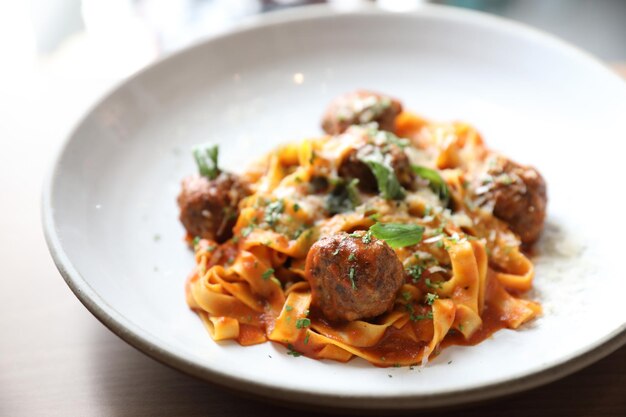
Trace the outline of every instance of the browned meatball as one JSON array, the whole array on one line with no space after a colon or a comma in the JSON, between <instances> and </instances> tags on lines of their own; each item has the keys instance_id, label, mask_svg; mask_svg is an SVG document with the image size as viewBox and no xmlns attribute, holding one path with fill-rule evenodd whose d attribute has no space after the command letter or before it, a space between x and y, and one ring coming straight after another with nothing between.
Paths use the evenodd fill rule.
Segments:
<instances>
[{"instance_id":1,"label":"browned meatball","mask_svg":"<svg viewBox=\"0 0 626 417\"><path fill-rule=\"evenodd\" d=\"M182 189L177 199L180 210L180 220L190 236L198 236L202 238L214 240L221 243L232 237L232 229L235 224L238 214L238 205L242 198L249 194L249 190L246 184L236 175L222 172L215 179L211 180L203 176L189 176L182 181Z\"/></svg>"},{"instance_id":2,"label":"browned meatball","mask_svg":"<svg viewBox=\"0 0 626 417\"><path fill-rule=\"evenodd\" d=\"M370 193L374 193L378 191L377 181L370 168L361 159L377 150L375 146L368 144L359 149L355 149L348 153L339 166L338 175L344 178L355 178L359 180L359 189L364 192ZM384 147L384 156L394 171L401 185L405 187L411 189L414 181L414 175L411 168L409 159L403 149L396 145L390 144Z\"/></svg>"},{"instance_id":3,"label":"browned meatball","mask_svg":"<svg viewBox=\"0 0 626 417\"><path fill-rule=\"evenodd\" d=\"M311 285L313 306L318 307L328 320L345 320L349 321L377 316L391 309L397 293L404 281L404 273L402 265L394 251L383 241L375 238L361 231L350 235L344 232L322 238L312 246L307 257L305 276Z\"/></svg>"},{"instance_id":4,"label":"browned meatball","mask_svg":"<svg viewBox=\"0 0 626 417\"><path fill-rule=\"evenodd\" d=\"M364 124L372 122L377 122L381 130L392 131L395 129L395 119L402 110L402 105L399 101L387 96L364 90L348 93L335 98L328 107L322 119L322 129L329 134L334 135L342 133L350 126L356 124Z\"/></svg>"},{"instance_id":5,"label":"browned meatball","mask_svg":"<svg viewBox=\"0 0 626 417\"><path fill-rule=\"evenodd\" d=\"M540 173L534 168L518 164L501 156L497 156L488 161L487 176L482 177L482 183L476 190L487 191L483 193L486 201L494 202L493 211L494 215L507 223L513 232L518 235L523 243L530 244L537 240L543 229L546 213L547 201L546 184Z\"/></svg>"}]
</instances>

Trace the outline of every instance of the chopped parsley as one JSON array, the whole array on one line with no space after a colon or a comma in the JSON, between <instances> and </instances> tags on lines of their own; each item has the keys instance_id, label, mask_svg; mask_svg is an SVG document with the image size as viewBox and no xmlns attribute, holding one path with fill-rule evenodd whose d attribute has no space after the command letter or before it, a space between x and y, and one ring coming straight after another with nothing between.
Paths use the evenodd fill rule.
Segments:
<instances>
[{"instance_id":1,"label":"chopped parsley","mask_svg":"<svg viewBox=\"0 0 626 417\"><path fill-rule=\"evenodd\" d=\"M193 240L193 247L195 248L199 243L201 239L201 237L199 236L195 236Z\"/></svg>"},{"instance_id":2,"label":"chopped parsley","mask_svg":"<svg viewBox=\"0 0 626 417\"><path fill-rule=\"evenodd\" d=\"M370 227L369 231L377 238L383 240L393 248L397 248L414 245L420 242L422 239L424 227L420 225L411 224L389 223L376 223Z\"/></svg>"},{"instance_id":3,"label":"chopped parsley","mask_svg":"<svg viewBox=\"0 0 626 417\"><path fill-rule=\"evenodd\" d=\"M292 356L294 357L298 357L302 356L302 354L294 349L293 345L289 344L288 344L287 348L288 348L287 354Z\"/></svg>"},{"instance_id":4,"label":"chopped parsley","mask_svg":"<svg viewBox=\"0 0 626 417\"><path fill-rule=\"evenodd\" d=\"M252 232L254 228L252 225L249 225L247 226L241 230L241 234L244 238L245 237L249 236L251 232Z\"/></svg>"},{"instance_id":5,"label":"chopped parsley","mask_svg":"<svg viewBox=\"0 0 626 417\"><path fill-rule=\"evenodd\" d=\"M394 134L390 132L385 131L381 131L385 136L386 141L401 148L405 148L410 145L409 144L409 140L408 139L400 138Z\"/></svg>"},{"instance_id":6,"label":"chopped parsley","mask_svg":"<svg viewBox=\"0 0 626 417\"><path fill-rule=\"evenodd\" d=\"M301 225L293 232L292 237L292 239L296 240L297 239L307 230L307 226L305 225Z\"/></svg>"},{"instance_id":7,"label":"chopped parsley","mask_svg":"<svg viewBox=\"0 0 626 417\"><path fill-rule=\"evenodd\" d=\"M278 200L271 203L267 206L265 210L264 221L267 222L270 227L274 227L276 224L280 216L284 211L284 204L283 200Z\"/></svg>"},{"instance_id":8,"label":"chopped parsley","mask_svg":"<svg viewBox=\"0 0 626 417\"><path fill-rule=\"evenodd\" d=\"M290 305L286 305L285 308L286 311L288 312L293 310L293 307Z\"/></svg>"},{"instance_id":9,"label":"chopped parsley","mask_svg":"<svg viewBox=\"0 0 626 417\"><path fill-rule=\"evenodd\" d=\"M355 282L354 277L355 279L355 271L356 273L355 267L351 266L349 270L349 278L351 282L353 290L357 288Z\"/></svg>"},{"instance_id":10,"label":"chopped parsley","mask_svg":"<svg viewBox=\"0 0 626 417\"><path fill-rule=\"evenodd\" d=\"M433 314L431 310L424 315L414 315L410 318L412 321L416 321L428 319L433 319Z\"/></svg>"},{"instance_id":11,"label":"chopped parsley","mask_svg":"<svg viewBox=\"0 0 626 417\"><path fill-rule=\"evenodd\" d=\"M369 229L363 236L362 238L362 242L366 244L367 244L371 243L372 237L372 233Z\"/></svg>"},{"instance_id":12,"label":"chopped parsley","mask_svg":"<svg viewBox=\"0 0 626 417\"><path fill-rule=\"evenodd\" d=\"M304 344L308 344L309 339L310 335L310 332L307 331L307 332L304 339Z\"/></svg>"},{"instance_id":13,"label":"chopped parsley","mask_svg":"<svg viewBox=\"0 0 626 417\"><path fill-rule=\"evenodd\" d=\"M263 272L262 277L265 280L269 279L273 275L275 271L273 268L270 268Z\"/></svg>"},{"instance_id":14,"label":"chopped parsley","mask_svg":"<svg viewBox=\"0 0 626 417\"><path fill-rule=\"evenodd\" d=\"M411 167L414 173L426 180L429 181L429 188L436 194L437 194L444 204L444 207L448 205L450 197L449 190L447 185L439 173L435 170L422 166L412 165Z\"/></svg>"},{"instance_id":15,"label":"chopped parsley","mask_svg":"<svg viewBox=\"0 0 626 417\"><path fill-rule=\"evenodd\" d=\"M300 210L300 206L296 203L294 203L292 209L293 207L293 210L294 212L298 212Z\"/></svg>"},{"instance_id":16,"label":"chopped parsley","mask_svg":"<svg viewBox=\"0 0 626 417\"><path fill-rule=\"evenodd\" d=\"M310 326L311 322L312 321L308 318L300 318L296 320L296 328L299 329L305 328Z\"/></svg>"},{"instance_id":17,"label":"chopped parsley","mask_svg":"<svg viewBox=\"0 0 626 417\"><path fill-rule=\"evenodd\" d=\"M428 305L432 305L436 299L440 298L439 297L437 294L431 293L427 293L426 296L425 300Z\"/></svg>"},{"instance_id":18,"label":"chopped parsley","mask_svg":"<svg viewBox=\"0 0 626 417\"><path fill-rule=\"evenodd\" d=\"M403 291L401 295L405 301L410 301L412 297L412 294L408 291Z\"/></svg>"},{"instance_id":19,"label":"chopped parsley","mask_svg":"<svg viewBox=\"0 0 626 417\"><path fill-rule=\"evenodd\" d=\"M411 321L417 321L427 319L431 319L433 318L432 311L427 312L427 314L423 315L415 313L414 306L411 304L407 304L406 303L405 308L409 313L409 317Z\"/></svg>"},{"instance_id":20,"label":"chopped parsley","mask_svg":"<svg viewBox=\"0 0 626 417\"><path fill-rule=\"evenodd\" d=\"M428 278L426 278L425 281L426 286L430 288L440 288L443 286L443 282L433 282Z\"/></svg>"},{"instance_id":21,"label":"chopped parsley","mask_svg":"<svg viewBox=\"0 0 626 417\"><path fill-rule=\"evenodd\" d=\"M340 249L338 246L332 253L333 256L339 255L338 254L340 250Z\"/></svg>"},{"instance_id":22,"label":"chopped parsley","mask_svg":"<svg viewBox=\"0 0 626 417\"><path fill-rule=\"evenodd\" d=\"M350 253L348 257L348 261L353 261L357 258L356 257L355 253L351 252L353 253Z\"/></svg>"},{"instance_id":23,"label":"chopped parsley","mask_svg":"<svg viewBox=\"0 0 626 417\"><path fill-rule=\"evenodd\" d=\"M219 175L220 171L218 167L218 158L219 150L218 145L203 144L205 145L199 145L193 148L192 152L199 170L200 175L204 176L210 179L214 179Z\"/></svg>"},{"instance_id":24,"label":"chopped parsley","mask_svg":"<svg viewBox=\"0 0 626 417\"><path fill-rule=\"evenodd\" d=\"M411 278L414 283L419 281L425 269L422 265L415 264L409 266L405 269L407 273L411 276Z\"/></svg>"}]
</instances>

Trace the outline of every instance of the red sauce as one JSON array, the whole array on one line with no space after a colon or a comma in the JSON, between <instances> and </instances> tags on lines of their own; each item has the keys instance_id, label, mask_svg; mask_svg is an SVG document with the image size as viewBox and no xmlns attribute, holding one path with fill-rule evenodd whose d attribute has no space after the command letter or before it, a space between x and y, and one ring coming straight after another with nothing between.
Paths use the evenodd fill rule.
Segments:
<instances>
[{"instance_id":1,"label":"red sauce","mask_svg":"<svg viewBox=\"0 0 626 417\"><path fill-rule=\"evenodd\" d=\"M460 332L449 332L441 343L440 347L443 348L453 345L470 346L476 345L488 338L494 333L506 327L500 318L500 313L494 308L490 308L489 304L486 304L481 317L483 321L482 325L467 341Z\"/></svg>"}]
</instances>

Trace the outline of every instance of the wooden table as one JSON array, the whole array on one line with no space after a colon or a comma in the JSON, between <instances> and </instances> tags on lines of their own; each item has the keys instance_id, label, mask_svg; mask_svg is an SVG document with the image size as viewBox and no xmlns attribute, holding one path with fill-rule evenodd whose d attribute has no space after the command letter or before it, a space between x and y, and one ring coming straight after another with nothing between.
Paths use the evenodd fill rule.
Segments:
<instances>
[{"instance_id":1,"label":"wooden table","mask_svg":"<svg viewBox=\"0 0 626 417\"><path fill-rule=\"evenodd\" d=\"M14 115L0 122L0 215L0 259L3 264L0 281L0 416L72 415L89 416L110 416L133 415L162 416L194 415L235 416L239 415L274 416L288 413L300 416L314 415L313 411L291 411L239 396L182 374L158 363L132 348L101 325L76 299L57 272L45 246L40 225L39 202L41 180L51 153L76 118L98 93L77 99L68 97L67 84L39 82L4 91L0 105L0 113ZM552 384L486 404L465 407L462 414L470 416L523 416L552 415L577 416L626 416L626 346L592 366ZM46 97L65 97L63 113L54 101L41 100ZM33 122L30 114L38 114L37 123ZM457 412L444 412L439 415L457 415ZM102 88L110 83L103 80Z\"/></svg>"}]
</instances>

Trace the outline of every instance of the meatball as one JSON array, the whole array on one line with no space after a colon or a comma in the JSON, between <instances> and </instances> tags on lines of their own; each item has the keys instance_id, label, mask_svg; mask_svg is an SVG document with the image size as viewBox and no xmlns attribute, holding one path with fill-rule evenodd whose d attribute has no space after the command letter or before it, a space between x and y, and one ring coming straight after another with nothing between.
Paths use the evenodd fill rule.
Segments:
<instances>
[{"instance_id":1,"label":"meatball","mask_svg":"<svg viewBox=\"0 0 626 417\"><path fill-rule=\"evenodd\" d=\"M348 93L335 98L328 107L322 119L322 128L327 133L333 135L339 134L343 132L350 126L356 124L364 124L372 122L377 122L381 130L392 131L395 129L395 119L402 110L402 105L399 101L387 96L372 92L363 90Z\"/></svg>"},{"instance_id":2,"label":"meatball","mask_svg":"<svg viewBox=\"0 0 626 417\"><path fill-rule=\"evenodd\" d=\"M182 181L182 189L177 199L180 210L180 220L190 236L197 236L222 243L232 237L232 230L238 216L238 204L249 192L248 186L236 175L222 172L215 179L211 180L203 176L189 176Z\"/></svg>"},{"instance_id":3,"label":"meatball","mask_svg":"<svg viewBox=\"0 0 626 417\"><path fill-rule=\"evenodd\" d=\"M488 168L486 177L483 177L482 184L477 190L481 189L486 190L485 196L487 201L493 201L493 214L507 223L512 231L518 235L523 243L530 244L537 240L543 229L546 212L547 201L546 184L540 173L534 168L518 164L501 156L490 159L487 163Z\"/></svg>"},{"instance_id":4,"label":"meatball","mask_svg":"<svg viewBox=\"0 0 626 417\"><path fill-rule=\"evenodd\" d=\"M359 180L359 189L364 192L370 193L374 193L378 191L377 181L373 173L366 163L362 162L361 158L366 158L368 154L376 152L376 146L368 144L353 150L343 159L338 169L339 176L346 178L355 178ZM384 156L389 164L393 169L401 185L410 189L414 181L414 175L412 171L409 159L404 151L397 145L390 144L385 146L385 151Z\"/></svg>"},{"instance_id":5,"label":"meatball","mask_svg":"<svg viewBox=\"0 0 626 417\"><path fill-rule=\"evenodd\" d=\"M398 292L404 281L404 273L402 264L393 250L383 241L361 231L350 234L343 232L322 238L312 246L306 260L305 276L311 286L312 296L312 305L319 309L328 320L354 320L375 317L391 309Z\"/></svg>"}]
</instances>

